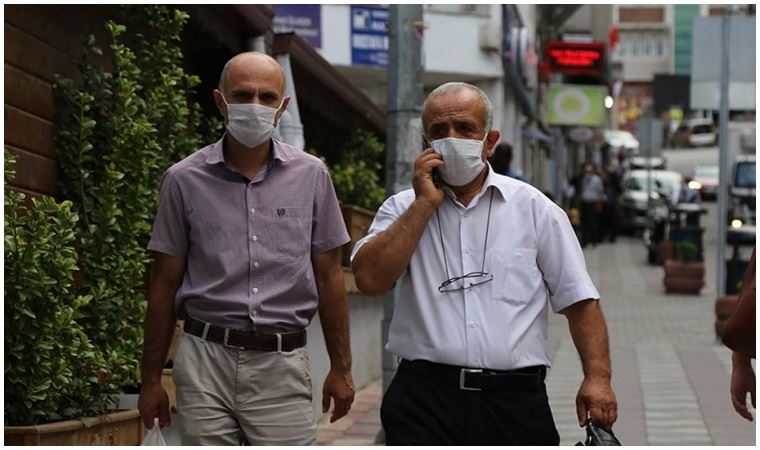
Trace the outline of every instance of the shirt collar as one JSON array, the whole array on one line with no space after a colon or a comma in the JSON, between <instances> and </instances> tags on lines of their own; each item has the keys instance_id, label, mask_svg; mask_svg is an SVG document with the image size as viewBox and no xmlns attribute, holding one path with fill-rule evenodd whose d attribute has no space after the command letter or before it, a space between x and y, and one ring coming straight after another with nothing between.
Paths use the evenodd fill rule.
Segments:
<instances>
[{"instance_id":1,"label":"shirt collar","mask_svg":"<svg viewBox=\"0 0 760 450\"><path fill-rule=\"evenodd\" d=\"M489 170L488 174L484 182L484 187L483 191L487 190L488 187L492 187L497 190L505 201L509 198L509 189L506 184L500 181L496 173L491 166L490 163L486 162L488 166Z\"/></svg>"},{"instance_id":2,"label":"shirt collar","mask_svg":"<svg viewBox=\"0 0 760 450\"><path fill-rule=\"evenodd\" d=\"M500 181L498 176L491 166L490 163L486 162L488 169L488 173L479 194L474 198L478 198L482 196L487 192L489 187L492 187L497 190L505 201L509 198L509 189L504 183ZM449 198L455 201L456 196L452 189L448 186L444 185L443 188Z\"/></svg>"},{"instance_id":3,"label":"shirt collar","mask_svg":"<svg viewBox=\"0 0 760 450\"><path fill-rule=\"evenodd\" d=\"M212 165L225 162L223 148L223 144L227 133L224 133L221 139L212 145L205 162ZM273 160L278 160L282 163L286 163L291 160L292 160L293 156L289 148L279 141L275 139L272 139L273 147Z\"/></svg>"}]
</instances>

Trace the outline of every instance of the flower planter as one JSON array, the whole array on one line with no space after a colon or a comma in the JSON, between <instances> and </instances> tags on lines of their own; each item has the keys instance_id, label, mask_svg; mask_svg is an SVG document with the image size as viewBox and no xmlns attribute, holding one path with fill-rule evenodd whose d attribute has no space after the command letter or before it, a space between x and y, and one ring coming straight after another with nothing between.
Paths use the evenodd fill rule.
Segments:
<instances>
[{"instance_id":1,"label":"flower planter","mask_svg":"<svg viewBox=\"0 0 760 450\"><path fill-rule=\"evenodd\" d=\"M372 211L353 205L341 205L341 210L346 227L351 241L342 247L342 266L351 267L350 258L351 252L355 243L366 235L370 227L375 215Z\"/></svg>"},{"instance_id":2,"label":"flower planter","mask_svg":"<svg viewBox=\"0 0 760 450\"><path fill-rule=\"evenodd\" d=\"M667 260L664 265L665 274L664 281L666 293L677 293L694 294L698 295L704 285L704 263L700 261L689 262L685 262L673 260Z\"/></svg>"},{"instance_id":3,"label":"flower planter","mask_svg":"<svg viewBox=\"0 0 760 450\"><path fill-rule=\"evenodd\" d=\"M138 410L134 409L112 413L102 416L31 426L6 426L4 432L4 445L47 445L51 446L68 445L139 445L142 441L144 432L141 418Z\"/></svg>"}]
</instances>

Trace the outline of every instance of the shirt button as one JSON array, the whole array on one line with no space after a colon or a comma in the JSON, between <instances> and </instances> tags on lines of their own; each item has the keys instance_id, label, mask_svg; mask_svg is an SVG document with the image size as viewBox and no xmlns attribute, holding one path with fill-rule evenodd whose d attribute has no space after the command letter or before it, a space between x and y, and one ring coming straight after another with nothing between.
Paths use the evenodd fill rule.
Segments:
<instances>
[{"instance_id":1,"label":"shirt button","mask_svg":"<svg viewBox=\"0 0 760 450\"><path fill-rule=\"evenodd\" d=\"M470 254L471 253L471 249L470 248L466 248L465 251L466 254Z\"/></svg>"},{"instance_id":2,"label":"shirt button","mask_svg":"<svg viewBox=\"0 0 760 450\"><path fill-rule=\"evenodd\" d=\"M256 235L254 235L253 237L252 235L252 240L254 241L258 241L256 240L258 239Z\"/></svg>"},{"instance_id":3,"label":"shirt button","mask_svg":"<svg viewBox=\"0 0 760 450\"><path fill-rule=\"evenodd\" d=\"M252 289L253 293L257 293L258 292L258 288L254 288Z\"/></svg>"},{"instance_id":4,"label":"shirt button","mask_svg":"<svg viewBox=\"0 0 760 450\"><path fill-rule=\"evenodd\" d=\"M469 325L470 328L477 328L477 324L474 322L470 322Z\"/></svg>"},{"instance_id":5,"label":"shirt button","mask_svg":"<svg viewBox=\"0 0 760 450\"><path fill-rule=\"evenodd\" d=\"M255 212L255 208L252 208L251 211L252 214L256 213Z\"/></svg>"},{"instance_id":6,"label":"shirt button","mask_svg":"<svg viewBox=\"0 0 760 450\"><path fill-rule=\"evenodd\" d=\"M254 262L254 264L253 264L255 268L258 268L259 267L259 263L258 262Z\"/></svg>"}]
</instances>

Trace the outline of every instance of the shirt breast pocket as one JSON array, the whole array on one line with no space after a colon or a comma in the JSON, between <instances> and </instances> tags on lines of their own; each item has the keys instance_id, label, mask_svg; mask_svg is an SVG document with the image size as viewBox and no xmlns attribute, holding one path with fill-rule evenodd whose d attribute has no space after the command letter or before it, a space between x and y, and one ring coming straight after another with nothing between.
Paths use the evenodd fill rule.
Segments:
<instances>
[{"instance_id":1,"label":"shirt breast pocket","mask_svg":"<svg viewBox=\"0 0 760 450\"><path fill-rule=\"evenodd\" d=\"M275 252L277 257L294 258L299 258L304 256L310 254L312 213L310 208L304 207L284 207L280 208L272 208L267 215L268 222L267 227L272 240L272 247Z\"/></svg>"},{"instance_id":2,"label":"shirt breast pocket","mask_svg":"<svg viewBox=\"0 0 760 450\"><path fill-rule=\"evenodd\" d=\"M542 276L537 264L537 253L536 249L518 248L496 252L493 262L495 266L493 270L494 277L493 294L495 299L515 304L524 304L529 302L542 283Z\"/></svg>"}]
</instances>

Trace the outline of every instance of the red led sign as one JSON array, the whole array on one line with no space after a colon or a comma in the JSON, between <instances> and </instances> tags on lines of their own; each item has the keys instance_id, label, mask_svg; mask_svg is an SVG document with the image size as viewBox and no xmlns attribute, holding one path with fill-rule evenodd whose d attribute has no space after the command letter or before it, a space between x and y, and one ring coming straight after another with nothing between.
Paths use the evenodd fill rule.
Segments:
<instances>
[{"instance_id":1,"label":"red led sign","mask_svg":"<svg viewBox=\"0 0 760 450\"><path fill-rule=\"evenodd\" d=\"M558 41L550 41L547 46L546 53L546 59L549 64L549 70L554 73L573 74L600 76L604 75L605 63L605 44L600 42L582 43Z\"/></svg>"}]
</instances>

